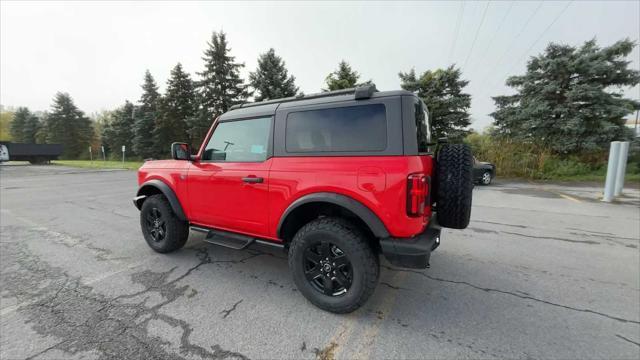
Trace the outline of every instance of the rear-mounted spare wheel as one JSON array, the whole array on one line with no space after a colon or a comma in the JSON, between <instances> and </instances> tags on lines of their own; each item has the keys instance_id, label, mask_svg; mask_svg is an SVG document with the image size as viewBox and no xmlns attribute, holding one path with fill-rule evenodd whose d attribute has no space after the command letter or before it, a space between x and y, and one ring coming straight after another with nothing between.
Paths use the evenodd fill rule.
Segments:
<instances>
[{"instance_id":1,"label":"rear-mounted spare wheel","mask_svg":"<svg viewBox=\"0 0 640 360\"><path fill-rule=\"evenodd\" d=\"M473 180L472 176L473 166L473 158L471 150L469 146L464 144L446 144L439 151L437 156L436 183L436 192L437 198L436 202L438 223L444 227L458 229L463 229L468 226L470 219L472 200Z\"/></svg>"}]
</instances>

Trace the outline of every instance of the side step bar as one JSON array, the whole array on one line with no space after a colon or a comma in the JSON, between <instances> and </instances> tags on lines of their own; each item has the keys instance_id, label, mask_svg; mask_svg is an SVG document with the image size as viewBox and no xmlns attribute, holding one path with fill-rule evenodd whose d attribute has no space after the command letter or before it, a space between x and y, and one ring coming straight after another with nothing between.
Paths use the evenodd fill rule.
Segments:
<instances>
[{"instance_id":1,"label":"side step bar","mask_svg":"<svg viewBox=\"0 0 640 360\"><path fill-rule=\"evenodd\" d=\"M217 245L237 250L241 250L246 248L252 244L257 243L269 245L281 248L285 247L281 244L276 243L269 241L264 241L250 236L224 231L215 229L211 229L193 225L189 227L195 231L207 234L204 241Z\"/></svg>"}]
</instances>

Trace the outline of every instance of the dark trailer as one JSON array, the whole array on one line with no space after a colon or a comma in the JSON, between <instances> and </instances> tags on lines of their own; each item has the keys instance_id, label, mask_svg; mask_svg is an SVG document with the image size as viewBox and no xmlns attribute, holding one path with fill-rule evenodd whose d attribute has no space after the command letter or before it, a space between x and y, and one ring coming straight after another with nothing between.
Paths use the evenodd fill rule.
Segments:
<instances>
[{"instance_id":1,"label":"dark trailer","mask_svg":"<svg viewBox=\"0 0 640 360\"><path fill-rule=\"evenodd\" d=\"M43 164L48 163L52 160L56 160L63 153L63 145L59 144L32 144L22 143L0 142L0 145L5 145L8 151L9 161L28 161L32 164Z\"/></svg>"}]
</instances>

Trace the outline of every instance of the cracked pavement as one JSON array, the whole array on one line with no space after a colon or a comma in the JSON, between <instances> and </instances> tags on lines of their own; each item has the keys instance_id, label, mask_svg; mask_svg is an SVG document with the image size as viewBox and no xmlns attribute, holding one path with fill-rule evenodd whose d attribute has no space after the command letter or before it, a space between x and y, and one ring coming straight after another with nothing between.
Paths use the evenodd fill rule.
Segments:
<instances>
[{"instance_id":1,"label":"cracked pavement","mask_svg":"<svg viewBox=\"0 0 640 360\"><path fill-rule=\"evenodd\" d=\"M640 203L635 200L613 205L593 201L596 189L503 182L475 189L471 226L463 231L444 229L441 247L432 255L431 268L425 271L397 269L382 260L380 284L367 305L350 315L337 315L324 312L309 304L297 291L287 268L286 255L280 250L257 245L240 252L205 243L200 235L193 232L184 250L163 256L150 250L140 234L137 210L130 203L136 188L136 172L83 170L54 166L1 165L0 170L0 359L117 359L408 358L612 358L623 359L640 358ZM638 190L631 190L626 198L640 197Z\"/></svg>"}]
</instances>

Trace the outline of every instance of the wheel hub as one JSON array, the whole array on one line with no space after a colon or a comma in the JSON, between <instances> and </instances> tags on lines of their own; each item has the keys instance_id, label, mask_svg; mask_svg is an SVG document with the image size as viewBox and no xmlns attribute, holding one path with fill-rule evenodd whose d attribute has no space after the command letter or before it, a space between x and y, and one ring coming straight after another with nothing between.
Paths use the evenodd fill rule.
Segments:
<instances>
[{"instance_id":1,"label":"wheel hub","mask_svg":"<svg viewBox=\"0 0 640 360\"><path fill-rule=\"evenodd\" d=\"M344 252L336 246L326 241L322 241L312 245L305 250L304 263L305 275L307 279L315 289L329 296L340 296L348 291L353 280L353 273L351 264Z\"/></svg>"},{"instance_id":2,"label":"wheel hub","mask_svg":"<svg viewBox=\"0 0 640 360\"><path fill-rule=\"evenodd\" d=\"M153 240L157 242L163 240L165 237L166 230L166 226L164 221L160 212L157 208L152 208L146 216L146 220L147 228Z\"/></svg>"}]
</instances>

